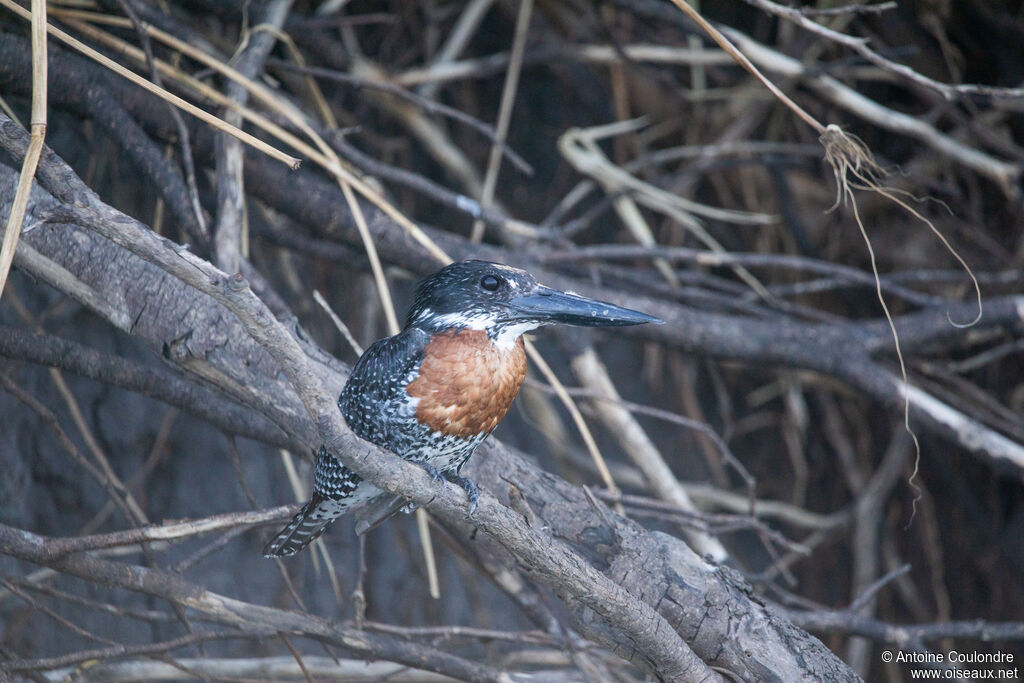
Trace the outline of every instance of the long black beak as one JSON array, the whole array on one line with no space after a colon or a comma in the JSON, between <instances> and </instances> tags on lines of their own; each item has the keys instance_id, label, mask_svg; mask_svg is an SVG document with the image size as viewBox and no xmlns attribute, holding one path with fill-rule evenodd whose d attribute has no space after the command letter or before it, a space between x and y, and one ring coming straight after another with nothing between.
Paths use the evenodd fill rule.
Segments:
<instances>
[{"instance_id":1,"label":"long black beak","mask_svg":"<svg viewBox=\"0 0 1024 683\"><path fill-rule=\"evenodd\" d=\"M583 326L624 326L648 323L662 324L664 321L644 313L605 302L555 290L539 285L532 292L514 297L509 304L516 318L524 320L552 322Z\"/></svg>"}]
</instances>

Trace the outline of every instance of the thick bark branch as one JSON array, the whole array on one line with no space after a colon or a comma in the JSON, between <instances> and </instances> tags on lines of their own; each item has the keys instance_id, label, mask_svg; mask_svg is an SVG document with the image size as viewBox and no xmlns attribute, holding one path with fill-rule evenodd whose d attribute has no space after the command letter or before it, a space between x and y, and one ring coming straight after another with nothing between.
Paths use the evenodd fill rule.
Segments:
<instances>
[{"instance_id":1,"label":"thick bark branch","mask_svg":"<svg viewBox=\"0 0 1024 683\"><path fill-rule=\"evenodd\" d=\"M468 466L469 474L506 502L513 486L524 495L536 517L535 525L546 529L616 581L627 586L655 609L679 632L702 659L712 666L720 667L750 681L786 681L806 679L833 681L857 681L858 676L816 638L793 626L786 618L763 604L737 572L705 562L678 539L663 533L650 533L631 520L624 519L602 505L597 509L583 490L533 466L510 449L496 442L485 445L485 457L474 458ZM586 606L576 605L578 620L593 623Z\"/></svg>"},{"instance_id":2,"label":"thick bark branch","mask_svg":"<svg viewBox=\"0 0 1024 683\"><path fill-rule=\"evenodd\" d=\"M159 569L119 563L82 554L63 555L55 552L50 539L0 523L0 553L41 565L92 582L142 593L167 600L178 605L197 610L215 621L257 634L288 633L301 635L344 647L367 658L393 661L470 680L501 682L503 674L498 670L433 649L384 635L333 624L306 612L301 613L255 605L212 592L173 573Z\"/></svg>"},{"instance_id":3,"label":"thick bark branch","mask_svg":"<svg viewBox=\"0 0 1024 683\"><path fill-rule=\"evenodd\" d=\"M186 411L208 422L224 432L285 448L304 450L303 444L252 410L227 399L220 393L182 378L137 362L99 352L63 338L0 325L0 356L58 368L91 379L145 395Z\"/></svg>"}]
</instances>

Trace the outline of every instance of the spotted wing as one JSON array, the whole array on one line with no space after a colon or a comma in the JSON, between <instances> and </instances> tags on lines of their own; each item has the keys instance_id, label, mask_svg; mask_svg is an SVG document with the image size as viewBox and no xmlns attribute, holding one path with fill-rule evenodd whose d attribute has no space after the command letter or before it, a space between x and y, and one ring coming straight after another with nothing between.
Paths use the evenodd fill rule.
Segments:
<instances>
[{"instance_id":1,"label":"spotted wing","mask_svg":"<svg viewBox=\"0 0 1024 683\"><path fill-rule=\"evenodd\" d=\"M354 367L352 373L339 398L339 407L349 426L360 437L401 454L402 441L400 437L401 425L413 419L414 408L405 388L415 378L429 340L428 334L417 328L408 328L397 335L377 341L366 350Z\"/></svg>"},{"instance_id":2,"label":"spotted wing","mask_svg":"<svg viewBox=\"0 0 1024 683\"><path fill-rule=\"evenodd\" d=\"M393 337L380 340L367 349L354 367L338 401L339 407L349 426L360 437L395 451L399 442L391 438L396 432L394 420L403 418L403 412L413 413L404 387L414 378L421 363L428 336L420 330L411 329ZM317 456L313 497L264 549L264 557L284 557L296 554L318 538L339 517L353 507L382 494L380 490L363 481L322 446Z\"/></svg>"}]
</instances>

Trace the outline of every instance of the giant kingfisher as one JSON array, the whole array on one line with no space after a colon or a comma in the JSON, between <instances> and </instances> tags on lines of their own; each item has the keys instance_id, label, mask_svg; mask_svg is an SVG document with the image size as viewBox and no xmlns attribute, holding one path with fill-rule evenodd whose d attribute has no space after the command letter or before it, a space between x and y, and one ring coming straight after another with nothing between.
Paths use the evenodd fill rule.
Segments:
<instances>
[{"instance_id":1,"label":"giant kingfisher","mask_svg":"<svg viewBox=\"0 0 1024 683\"><path fill-rule=\"evenodd\" d=\"M558 323L585 326L620 326L663 322L644 313L545 287L526 271L491 262L471 260L451 264L419 283L404 330L371 345L356 363L337 403L353 433L423 467L436 478L441 477L466 489L470 502L470 516L477 505L477 490L473 482L459 473L477 446L498 426L518 393L527 371L522 334L538 327ZM317 458L313 496L286 527L264 548L266 558L294 555L320 536L332 522L353 507L385 494L342 464L337 458L321 446Z\"/></svg>"}]
</instances>

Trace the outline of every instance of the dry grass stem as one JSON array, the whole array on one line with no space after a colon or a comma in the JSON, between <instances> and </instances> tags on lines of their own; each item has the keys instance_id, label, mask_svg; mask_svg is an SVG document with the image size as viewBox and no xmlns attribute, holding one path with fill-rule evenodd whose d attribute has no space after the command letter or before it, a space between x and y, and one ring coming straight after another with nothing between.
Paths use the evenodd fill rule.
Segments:
<instances>
[{"instance_id":1,"label":"dry grass stem","mask_svg":"<svg viewBox=\"0 0 1024 683\"><path fill-rule=\"evenodd\" d=\"M30 130L31 137L29 147L24 159L14 199L0 244L0 299L2 297L21 231L36 170L43 148L47 123L47 105L48 65L46 39L47 16L45 0L31 0L32 71L32 96Z\"/></svg>"}]
</instances>

